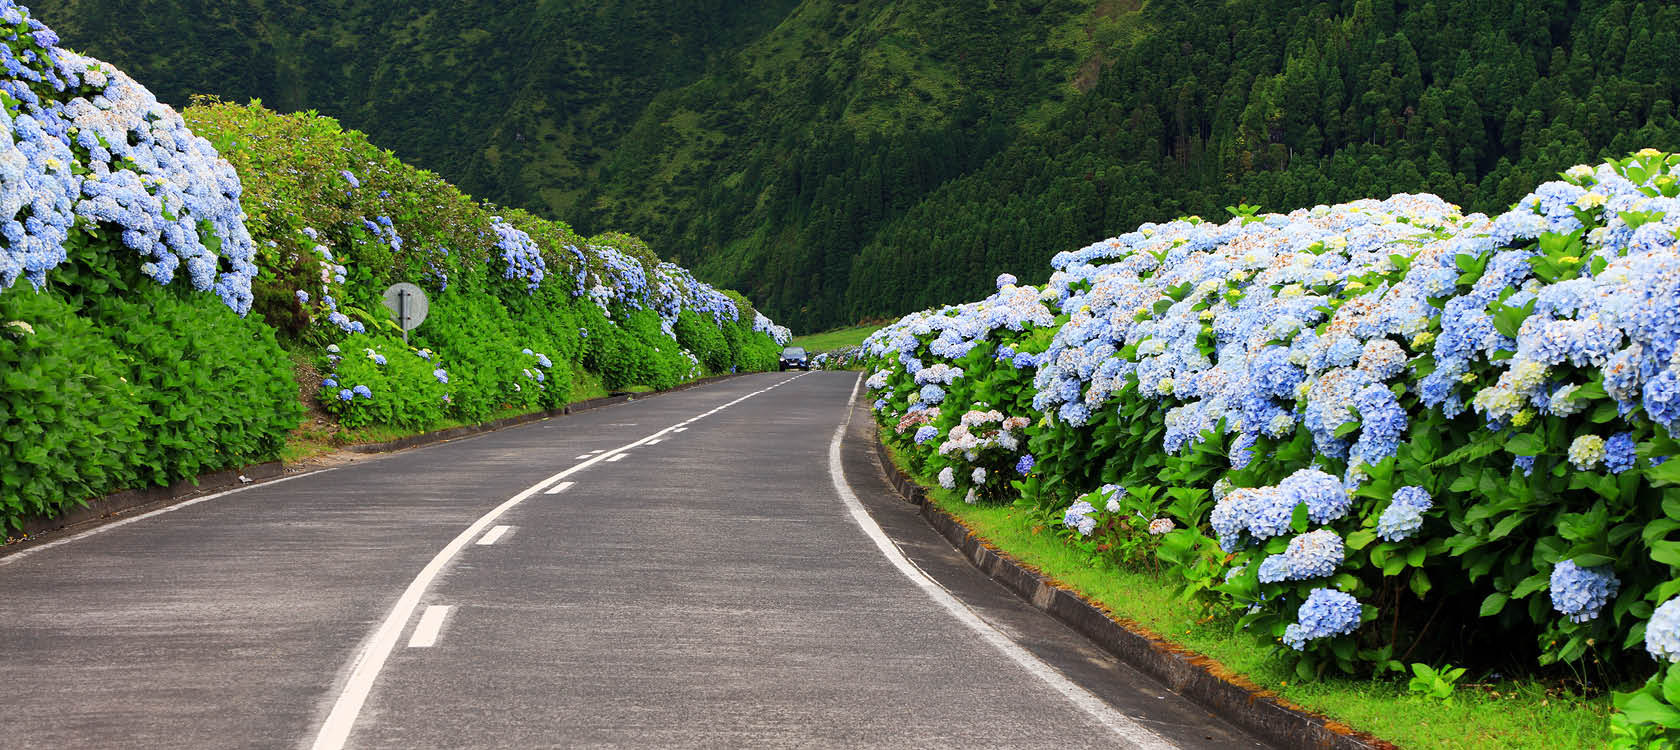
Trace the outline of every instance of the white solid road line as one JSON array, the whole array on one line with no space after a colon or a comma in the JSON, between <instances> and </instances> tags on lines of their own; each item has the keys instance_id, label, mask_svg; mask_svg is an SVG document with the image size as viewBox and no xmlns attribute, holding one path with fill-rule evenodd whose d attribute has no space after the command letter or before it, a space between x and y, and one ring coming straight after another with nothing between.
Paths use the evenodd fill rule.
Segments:
<instances>
[{"instance_id":1,"label":"white solid road line","mask_svg":"<svg viewBox=\"0 0 1680 750\"><path fill-rule=\"evenodd\" d=\"M350 672L312 745L313 750L338 750L344 747L373 685L429 585L460 550L505 512L554 483L612 456L637 447L707 416L798 379L809 373L803 373L760 390L745 395L710 411L661 430L634 442L602 453L538 482L484 514L435 555L408 586L382 622L357 652L350 665Z\"/></svg>"},{"instance_id":2,"label":"white solid road line","mask_svg":"<svg viewBox=\"0 0 1680 750\"><path fill-rule=\"evenodd\" d=\"M478 540L477 545L486 546L493 545L513 527L507 525L499 525L494 527L486 533Z\"/></svg>"},{"instance_id":3,"label":"white solid road line","mask_svg":"<svg viewBox=\"0 0 1680 750\"><path fill-rule=\"evenodd\" d=\"M411 648L428 648L433 646L436 642L444 621L453 609L453 605L432 605L427 608L416 627L407 645ZM508 528L504 526L499 528Z\"/></svg>"},{"instance_id":4,"label":"white solid road line","mask_svg":"<svg viewBox=\"0 0 1680 750\"><path fill-rule=\"evenodd\" d=\"M45 550L109 531L139 521L159 515L184 509L194 505L252 489L265 487L334 470L339 467L333 467L246 485L204 496L107 524L58 540L18 551L0 558L0 566L4 566Z\"/></svg>"},{"instance_id":5,"label":"white solid road line","mask_svg":"<svg viewBox=\"0 0 1680 750\"><path fill-rule=\"evenodd\" d=\"M1127 747L1139 750L1175 750L1176 746L1119 712L1105 701L1071 681L1061 673L1035 656L981 617L906 557L869 514L845 480L841 451L842 441L851 421L852 407L863 378L861 374L847 403L846 417L835 432L829 448L829 468L833 485L853 520L873 542L890 563L951 615L1028 672L1046 683L1081 710L1106 727Z\"/></svg>"},{"instance_id":6,"label":"white solid road line","mask_svg":"<svg viewBox=\"0 0 1680 750\"><path fill-rule=\"evenodd\" d=\"M575 482L565 481L557 484L544 493L551 495L560 493L568 489L576 484Z\"/></svg>"}]
</instances>

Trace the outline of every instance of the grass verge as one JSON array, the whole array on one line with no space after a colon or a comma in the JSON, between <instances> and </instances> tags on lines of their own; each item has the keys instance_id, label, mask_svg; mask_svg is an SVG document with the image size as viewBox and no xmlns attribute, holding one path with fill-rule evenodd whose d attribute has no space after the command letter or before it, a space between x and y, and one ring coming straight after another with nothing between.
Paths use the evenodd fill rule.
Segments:
<instances>
[{"instance_id":1,"label":"grass verge","mask_svg":"<svg viewBox=\"0 0 1680 750\"><path fill-rule=\"evenodd\" d=\"M851 346L859 345L872 333L882 327L882 324L868 324L795 337L790 341L789 346L804 347L811 355Z\"/></svg>"},{"instance_id":2,"label":"grass verge","mask_svg":"<svg viewBox=\"0 0 1680 750\"><path fill-rule=\"evenodd\" d=\"M1486 679L1460 683L1450 700L1432 700L1408 692L1404 679L1335 677L1303 682L1276 657L1276 650L1233 630L1233 619L1175 595L1175 582L1159 571L1125 569L1105 560L1094 560L1069 547L1028 508L966 505L956 493L941 489L931 477L913 475L937 506L958 519L989 545L1104 608L1128 625L1210 658L1226 673L1237 675L1301 707L1412 750L1483 750L1491 748L1550 750L1605 747L1609 741L1608 718L1613 709L1607 694L1581 698L1558 682L1523 679ZM892 458L901 468L908 465L896 448Z\"/></svg>"},{"instance_id":3,"label":"grass verge","mask_svg":"<svg viewBox=\"0 0 1680 750\"><path fill-rule=\"evenodd\" d=\"M415 431L377 425L351 430L341 428L321 411L306 396L302 399L309 411L303 424L291 434L278 459L288 465L322 456L352 445L387 442L411 436L476 424L481 422L453 419L445 420L424 430ZM573 404L610 395L596 374L580 368L574 372L568 403ZM490 415L483 423L531 413L520 409L505 409ZM656 392L651 386L626 386L625 391L640 394ZM306 377L305 364L299 364L300 381Z\"/></svg>"}]
</instances>

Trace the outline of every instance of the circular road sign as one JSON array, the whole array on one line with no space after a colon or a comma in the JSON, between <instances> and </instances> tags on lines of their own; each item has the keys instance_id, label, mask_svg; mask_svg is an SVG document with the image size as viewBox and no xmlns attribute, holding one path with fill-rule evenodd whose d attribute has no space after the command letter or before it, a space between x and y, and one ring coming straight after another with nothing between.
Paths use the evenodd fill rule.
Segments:
<instances>
[{"instance_id":1,"label":"circular road sign","mask_svg":"<svg viewBox=\"0 0 1680 750\"><path fill-rule=\"evenodd\" d=\"M423 290L414 284L403 282L390 286L383 294L384 306L390 310L400 328L405 332L417 328L426 318L429 310L427 297Z\"/></svg>"}]
</instances>

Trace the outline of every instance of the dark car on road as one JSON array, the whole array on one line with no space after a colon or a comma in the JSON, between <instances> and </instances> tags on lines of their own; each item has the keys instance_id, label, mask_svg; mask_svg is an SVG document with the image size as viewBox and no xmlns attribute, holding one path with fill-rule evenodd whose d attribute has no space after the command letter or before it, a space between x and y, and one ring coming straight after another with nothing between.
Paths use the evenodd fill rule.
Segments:
<instances>
[{"instance_id":1,"label":"dark car on road","mask_svg":"<svg viewBox=\"0 0 1680 750\"><path fill-rule=\"evenodd\" d=\"M783 372L791 369L810 370L810 360L806 350L801 347L785 347L781 353L780 368Z\"/></svg>"}]
</instances>

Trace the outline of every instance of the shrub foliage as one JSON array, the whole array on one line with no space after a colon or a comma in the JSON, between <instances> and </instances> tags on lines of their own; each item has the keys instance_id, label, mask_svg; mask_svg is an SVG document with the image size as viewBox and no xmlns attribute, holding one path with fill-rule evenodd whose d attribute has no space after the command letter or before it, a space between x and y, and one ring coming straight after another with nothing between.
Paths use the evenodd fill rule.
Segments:
<instances>
[{"instance_id":1,"label":"shrub foliage","mask_svg":"<svg viewBox=\"0 0 1680 750\"><path fill-rule=\"evenodd\" d=\"M887 435L973 500L1019 496L1086 550L1129 564L1159 564L1193 596L1228 609L1238 629L1277 646L1302 674L1396 670L1408 659L1442 659L1492 668L1514 662L1561 666L1599 682L1627 683L1663 666L1621 720L1626 737L1680 728L1663 681L1680 649L1680 470L1667 460L1680 451L1680 246L1680 156L1648 150L1602 166L1573 168L1496 217L1467 214L1433 196L1415 194L1272 215L1238 205L1224 224L1188 217L1057 255L1045 287L1019 286L1007 275L985 301L909 315L868 340L876 411Z\"/></svg>"}]
</instances>

